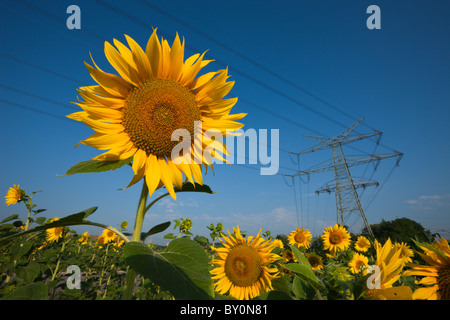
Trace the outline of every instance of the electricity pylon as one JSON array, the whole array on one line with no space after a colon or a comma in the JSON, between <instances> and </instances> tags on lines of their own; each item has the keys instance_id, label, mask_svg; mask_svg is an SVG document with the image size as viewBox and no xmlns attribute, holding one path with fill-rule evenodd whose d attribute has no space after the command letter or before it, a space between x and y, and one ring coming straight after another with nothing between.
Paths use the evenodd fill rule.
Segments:
<instances>
[{"instance_id":1,"label":"electricity pylon","mask_svg":"<svg viewBox=\"0 0 450 320\"><path fill-rule=\"evenodd\" d=\"M345 156L341 146L357 141L375 136L379 136L377 143L378 145L382 132L378 131L367 134L350 135L351 132L361 123L363 119L361 119L338 135L331 138L328 137L304 136L319 142L319 144L299 153L294 153L299 157L305 154L322 150L331 149L332 155L332 159L308 169L300 171L296 174L288 176L292 177L324 172L333 170L334 174L334 180L327 183L317 190L316 194L324 192L335 192L336 197L337 219L337 223L343 225L351 214L356 214L362 218L365 226L372 237L373 233L368 222L362 206L356 189L371 186L378 186L378 182L369 179L361 178L353 178L349 169L350 167L376 161L376 168L380 161L389 158L398 157L397 164L404 153L396 152L392 154L381 154L375 155L371 154L360 156Z\"/></svg>"}]
</instances>

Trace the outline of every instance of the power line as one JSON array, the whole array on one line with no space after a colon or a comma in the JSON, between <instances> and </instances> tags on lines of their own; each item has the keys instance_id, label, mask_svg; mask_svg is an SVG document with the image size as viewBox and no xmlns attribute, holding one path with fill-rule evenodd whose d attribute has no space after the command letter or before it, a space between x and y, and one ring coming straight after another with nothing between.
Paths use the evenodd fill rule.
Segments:
<instances>
[{"instance_id":1,"label":"power line","mask_svg":"<svg viewBox=\"0 0 450 320\"><path fill-rule=\"evenodd\" d=\"M15 92L34 98L61 106L72 110L79 111L79 108L77 108L73 106L62 103L61 102L50 99L37 95L14 88L8 86L3 84L0 84L0 87Z\"/></svg>"},{"instance_id":2,"label":"power line","mask_svg":"<svg viewBox=\"0 0 450 320\"><path fill-rule=\"evenodd\" d=\"M272 91L301 106L343 127L347 127L342 123L336 121L330 117L283 93L248 75L236 69L232 69L237 73L242 75L267 89ZM96 0L96 2L105 7L145 27L153 30L153 27L139 19L114 6L110 5L105 2L100 0ZM288 118L279 115L264 108L258 106L241 98L240 100L252 106L264 111L292 124L316 133L323 135L323 134L298 122L294 122ZM63 20L56 16L42 9L32 5L27 2L22 0L17 0L23 5L49 18L58 22L62 22ZM83 31L88 34L98 39L104 39L104 38L94 33L89 31L84 28ZM43 71L53 73L58 76L69 80L73 80L66 76L54 73L54 72L47 69ZM185 47L194 52L200 51L187 45ZM19 60L16 58L0 53L0 55L6 56L6 57L17 61ZM44 68L22 61L18 61L27 64L40 69ZM366 153L366 152L359 150L352 146L349 147L362 153ZM216 59L216 62L225 66L227 65ZM168 38L172 38L160 31L159 32ZM288 152L290 151L281 149L279 151ZM74 80L78 83L82 83L79 80ZM222 44L223 47L228 48L229 47Z\"/></svg>"},{"instance_id":3,"label":"power line","mask_svg":"<svg viewBox=\"0 0 450 320\"><path fill-rule=\"evenodd\" d=\"M242 72L238 71L238 73L242 74L253 81L274 92L294 102L299 103L309 110L318 114L333 122L337 123L342 126L346 126L344 124L340 123L329 117L290 97L278 90L276 90L262 82ZM320 133L314 129L310 128L288 118L279 115L266 109L256 105L253 103L244 100L243 102L278 117L279 118L292 124L294 124L315 133ZM22 60L0 53L0 54L7 58L17 61L55 75L56 76L80 83L80 81L71 78L61 74L56 73L50 70L34 65ZM95 1L118 13L127 17L127 18L148 28L153 28L141 20L140 20L128 14L122 10L118 9L103 2L98 0ZM24 1L19 1L24 5L56 21L61 22L62 20L46 11L31 5ZM104 39L94 33L90 32L88 34L95 36L93 37ZM279 149L280 151L289 152L288 150ZM240 55L242 57L246 57L241 54ZM365 152L358 150L359 151L365 153Z\"/></svg>"},{"instance_id":4,"label":"power line","mask_svg":"<svg viewBox=\"0 0 450 320\"><path fill-rule=\"evenodd\" d=\"M0 98L0 102L12 106L20 108L34 112L42 114L61 120L69 121L72 123L74 123L74 121L66 117L48 112L20 104L7 100Z\"/></svg>"}]
</instances>

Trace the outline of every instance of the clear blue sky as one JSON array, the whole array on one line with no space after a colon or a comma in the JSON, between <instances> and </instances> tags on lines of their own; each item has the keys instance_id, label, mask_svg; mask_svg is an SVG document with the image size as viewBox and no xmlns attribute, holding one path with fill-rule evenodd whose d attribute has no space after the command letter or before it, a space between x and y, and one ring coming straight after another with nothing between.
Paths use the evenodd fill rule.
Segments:
<instances>
[{"instance_id":1,"label":"clear blue sky","mask_svg":"<svg viewBox=\"0 0 450 320\"><path fill-rule=\"evenodd\" d=\"M240 97L232 113L247 112L244 129L280 129L280 175L260 176L259 165L217 165L213 176L210 171L203 181L218 193L213 195L186 193L179 196L177 202L167 198L149 212L144 225L145 230L164 221L187 217L193 220L193 234L208 235L208 224L221 222L229 229L238 224L251 235L263 227L274 235L289 232L299 225L310 229L314 235L320 235L323 228L336 223L335 194L315 196L314 191L326 182L333 179L332 172L311 175L309 181L295 180L295 190L281 174L293 174L299 167L286 151L300 152L315 144L302 135L336 135L362 117L364 121L357 129L359 133L371 132L372 128L382 131L382 145L376 146L373 140L363 140L343 149L348 154L404 152L404 156L396 168L394 159L383 160L375 172L372 165L351 168L352 174L380 181L380 188L369 188L360 196L370 224L405 216L419 222L426 228L448 237L450 230L449 145L450 85L449 2L445 0L422 1L283 1L275 3L271 1L148 1L108 1L108 8L99 1L4 1L0 5L0 110L1 150L0 193L4 196L11 185L18 184L28 192L44 190L34 198L38 207L47 209L45 217L65 216L93 206L100 207L90 220L116 226L125 219L132 229L141 184L122 191L117 190L127 185L133 174L130 167L111 172L57 177L77 162L90 159L101 152L88 146L73 147L92 133L88 127L63 117L73 111L77 87L94 83L82 62L90 60L89 51L102 69L114 72L104 56L104 41L112 42L113 38L123 41L126 33L144 47L154 27L171 43L177 31L187 42L186 56L209 50L206 57L216 59L210 70L229 66L230 80L237 82L228 97ZM381 30L368 30L366 8L373 3L381 8ZM81 10L81 30L66 28L67 6L77 4ZM331 157L331 152L326 150L301 158L300 168L304 170ZM26 214L23 204L7 207L2 200L0 207L0 219L14 213ZM76 230L98 233L98 229L80 227ZM357 221L350 221L351 227L358 228ZM165 243L159 236L153 241Z\"/></svg>"}]
</instances>

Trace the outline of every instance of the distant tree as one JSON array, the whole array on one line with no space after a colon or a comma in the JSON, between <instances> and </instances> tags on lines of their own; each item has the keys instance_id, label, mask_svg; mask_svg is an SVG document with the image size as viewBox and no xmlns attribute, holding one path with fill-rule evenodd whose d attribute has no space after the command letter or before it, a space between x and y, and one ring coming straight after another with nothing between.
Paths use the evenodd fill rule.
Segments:
<instances>
[{"instance_id":1,"label":"distant tree","mask_svg":"<svg viewBox=\"0 0 450 320\"><path fill-rule=\"evenodd\" d=\"M422 225L410 219L404 217L389 221L385 221L384 219L379 223L370 225L373 233L376 239L381 242L385 242L389 238L395 242L404 242L409 244L413 244L413 240L427 242L431 240L431 235L430 231L425 229ZM368 233L366 228L362 229L362 234L366 234Z\"/></svg>"}]
</instances>

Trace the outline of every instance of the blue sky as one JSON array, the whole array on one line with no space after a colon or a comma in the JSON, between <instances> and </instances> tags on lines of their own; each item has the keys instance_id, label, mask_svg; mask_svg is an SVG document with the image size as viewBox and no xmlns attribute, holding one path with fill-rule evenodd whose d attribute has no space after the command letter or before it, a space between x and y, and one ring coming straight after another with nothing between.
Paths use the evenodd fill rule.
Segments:
<instances>
[{"instance_id":1,"label":"blue sky","mask_svg":"<svg viewBox=\"0 0 450 320\"><path fill-rule=\"evenodd\" d=\"M125 167L117 171L60 177L70 166L98 155L98 150L85 146L73 147L92 133L88 127L63 117L74 111L78 87L94 84L82 62L90 60L89 51L102 69L113 72L104 55L104 41L123 40L126 33L144 47L154 27L171 43L177 31L186 41L186 56L209 50L206 57L217 60L210 64L211 71L227 67L235 85L228 97L239 97L232 113L247 112L244 129L279 129L280 170L278 175L261 176L258 165L216 165L215 174L209 172L203 181L216 191L215 195L186 193L179 196L177 203L167 197L148 212L144 225L145 230L164 221L187 217L193 220L193 234L208 235L208 224L221 222L229 229L238 224L251 235L263 228L274 234L286 234L299 225L310 229L314 235L320 235L324 227L337 223L334 194L315 196L314 191L333 178L332 172L313 175L302 181L283 178L282 174L291 174L331 158L331 152L327 150L303 156L299 166L288 152L300 152L316 144L303 135L334 136L364 116L364 121L357 129L357 133L369 133L376 129L384 132L379 146L372 140L364 140L345 147L344 152L349 155L372 153L387 154L396 150L405 153L398 167L394 158L382 161L375 172L372 164L351 168L352 175L380 181L380 188L367 188L360 197L370 224L406 216L420 223L426 228L448 237L450 230L449 146L450 58L448 1L283 1L276 4L272 1L147 1L39 1L1 1L0 20L0 110L1 150L0 193L5 195L10 186L17 183L28 192L44 190L35 196L35 202L46 217L65 216L93 206L99 208L90 220L113 226L127 220L132 230L141 184L122 191L117 190L127 185L132 176L131 168ZM366 8L373 3L381 8L381 30L368 30ZM67 6L77 4L81 10L81 30L66 28ZM24 205L6 206L3 201L0 205L0 219L15 213L26 216ZM75 230L99 233L100 229L79 227ZM357 219L349 221L350 227L357 228L362 224ZM164 243L160 236L152 241Z\"/></svg>"}]
</instances>

